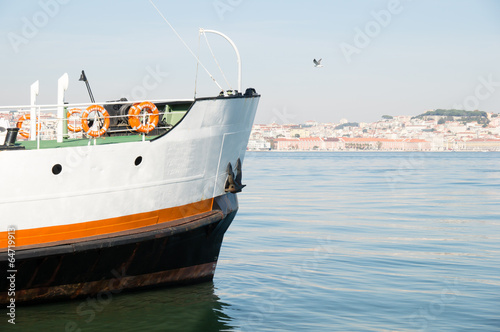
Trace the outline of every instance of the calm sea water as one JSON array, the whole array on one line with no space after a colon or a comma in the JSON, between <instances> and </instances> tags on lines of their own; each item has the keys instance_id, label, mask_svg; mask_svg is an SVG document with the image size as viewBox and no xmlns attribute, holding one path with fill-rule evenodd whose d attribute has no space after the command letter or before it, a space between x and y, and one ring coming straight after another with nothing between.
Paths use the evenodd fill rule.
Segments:
<instances>
[{"instance_id":1,"label":"calm sea water","mask_svg":"<svg viewBox=\"0 0 500 332\"><path fill-rule=\"evenodd\" d=\"M193 286L114 295L110 298L91 299L17 309L16 330L33 331L425 331L500 331L500 153L302 153L248 152L245 160L243 180L248 185L240 196L240 211L226 235L214 281ZM8 325L0 323L2 330Z\"/></svg>"}]
</instances>

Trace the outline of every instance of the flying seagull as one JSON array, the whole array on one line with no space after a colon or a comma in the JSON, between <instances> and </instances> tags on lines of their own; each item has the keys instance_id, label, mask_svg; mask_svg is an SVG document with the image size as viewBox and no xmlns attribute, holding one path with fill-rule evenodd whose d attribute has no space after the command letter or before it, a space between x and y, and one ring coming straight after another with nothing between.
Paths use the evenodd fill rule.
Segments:
<instances>
[{"instance_id":1,"label":"flying seagull","mask_svg":"<svg viewBox=\"0 0 500 332\"><path fill-rule=\"evenodd\" d=\"M323 65L321 65L321 63L322 59L316 60L317 59L313 59L314 67L323 67Z\"/></svg>"}]
</instances>

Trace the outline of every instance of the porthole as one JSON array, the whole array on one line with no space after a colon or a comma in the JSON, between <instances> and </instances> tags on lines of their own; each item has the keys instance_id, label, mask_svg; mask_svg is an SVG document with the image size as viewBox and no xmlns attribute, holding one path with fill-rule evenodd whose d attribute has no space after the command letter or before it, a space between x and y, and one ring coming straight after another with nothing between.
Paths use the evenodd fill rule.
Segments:
<instances>
[{"instance_id":1,"label":"porthole","mask_svg":"<svg viewBox=\"0 0 500 332\"><path fill-rule=\"evenodd\" d=\"M59 164L57 164L52 167L52 173L55 175L57 175L61 173L62 171L62 166Z\"/></svg>"},{"instance_id":2,"label":"porthole","mask_svg":"<svg viewBox=\"0 0 500 332\"><path fill-rule=\"evenodd\" d=\"M142 158L143 157L139 156L135 159L135 165L138 166L142 163Z\"/></svg>"}]
</instances>

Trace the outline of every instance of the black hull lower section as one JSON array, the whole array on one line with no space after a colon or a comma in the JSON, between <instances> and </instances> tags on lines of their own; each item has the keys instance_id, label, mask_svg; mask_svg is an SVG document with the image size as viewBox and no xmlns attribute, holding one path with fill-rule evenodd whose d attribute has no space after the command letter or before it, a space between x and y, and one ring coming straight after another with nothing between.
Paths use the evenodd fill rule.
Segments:
<instances>
[{"instance_id":1,"label":"black hull lower section","mask_svg":"<svg viewBox=\"0 0 500 332\"><path fill-rule=\"evenodd\" d=\"M210 280L213 278L224 234L231 223L237 211L237 201L235 195L216 198L217 210L181 220L174 226L158 225L127 234L95 240L37 248L16 250L15 297L7 292L11 280L4 278L0 281L0 303L8 303L12 297L17 302L28 303L70 299L102 293L169 285L187 284ZM0 257L0 269L8 271L7 253L2 253Z\"/></svg>"}]
</instances>

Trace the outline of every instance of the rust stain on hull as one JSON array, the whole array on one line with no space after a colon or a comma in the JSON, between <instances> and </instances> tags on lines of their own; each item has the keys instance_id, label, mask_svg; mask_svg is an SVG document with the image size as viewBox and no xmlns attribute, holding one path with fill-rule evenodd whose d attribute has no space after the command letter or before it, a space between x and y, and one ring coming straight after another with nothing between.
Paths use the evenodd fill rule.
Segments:
<instances>
[{"instance_id":1,"label":"rust stain on hull","mask_svg":"<svg viewBox=\"0 0 500 332\"><path fill-rule=\"evenodd\" d=\"M23 302L28 303L67 298L73 299L85 296L93 296L106 293L119 293L124 290L144 288L154 286L162 286L193 283L210 280L213 278L216 266L216 261L195 266L137 276L127 276L121 271L116 271L116 278L92 282L31 289L16 291L16 302ZM9 300L5 293L0 295L0 302L5 303Z\"/></svg>"}]
</instances>

